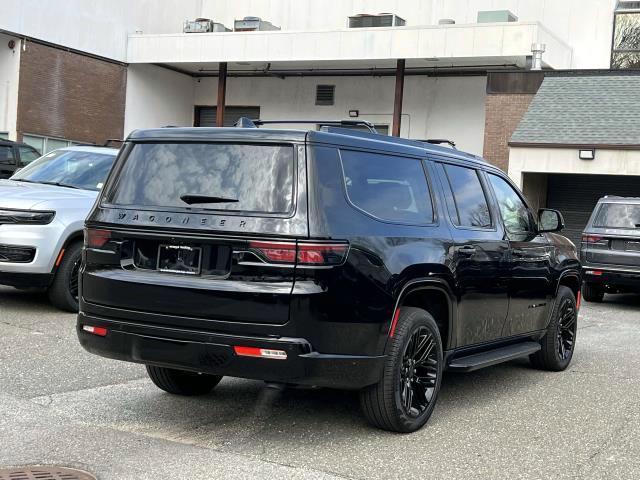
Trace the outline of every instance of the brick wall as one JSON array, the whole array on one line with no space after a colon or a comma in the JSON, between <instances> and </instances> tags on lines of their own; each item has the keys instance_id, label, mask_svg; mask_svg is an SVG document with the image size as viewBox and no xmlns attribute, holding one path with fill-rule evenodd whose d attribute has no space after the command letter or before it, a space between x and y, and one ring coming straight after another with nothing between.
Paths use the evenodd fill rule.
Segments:
<instances>
[{"instance_id":1,"label":"brick wall","mask_svg":"<svg viewBox=\"0 0 640 480\"><path fill-rule=\"evenodd\" d=\"M126 74L125 66L27 41L26 47L21 56L19 83L17 129L19 139L26 133L57 137L83 142L101 144L108 138L123 138Z\"/></svg>"},{"instance_id":2,"label":"brick wall","mask_svg":"<svg viewBox=\"0 0 640 480\"><path fill-rule=\"evenodd\" d=\"M485 129L484 149L483 156L491 163L497 166L506 172L508 170L509 154L508 142L535 94L503 93L497 94L488 94L486 98Z\"/></svg>"}]
</instances>

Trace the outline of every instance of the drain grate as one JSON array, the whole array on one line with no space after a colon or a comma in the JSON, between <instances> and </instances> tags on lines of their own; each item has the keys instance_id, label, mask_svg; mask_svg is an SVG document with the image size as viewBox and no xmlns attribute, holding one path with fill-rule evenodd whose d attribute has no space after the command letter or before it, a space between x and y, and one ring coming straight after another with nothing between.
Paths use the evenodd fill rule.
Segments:
<instances>
[{"instance_id":1,"label":"drain grate","mask_svg":"<svg viewBox=\"0 0 640 480\"><path fill-rule=\"evenodd\" d=\"M29 467L19 467L7 469L0 469L0 480L96 480L96 478L88 473L83 471L63 467L35 466Z\"/></svg>"}]
</instances>

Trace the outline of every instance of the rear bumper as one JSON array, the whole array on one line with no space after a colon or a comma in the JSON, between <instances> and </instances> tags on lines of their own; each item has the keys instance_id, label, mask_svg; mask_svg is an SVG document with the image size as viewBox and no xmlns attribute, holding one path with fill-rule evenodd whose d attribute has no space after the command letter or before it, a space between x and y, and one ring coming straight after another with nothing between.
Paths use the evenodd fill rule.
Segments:
<instances>
[{"instance_id":1,"label":"rear bumper","mask_svg":"<svg viewBox=\"0 0 640 480\"><path fill-rule=\"evenodd\" d=\"M319 386L343 389L359 389L378 382L382 372L384 356L331 355L315 352L307 340L298 338L238 336L145 325L104 318L81 312L78 316L77 331L80 343L87 351L105 357L132 362L220 375L276 382ZM286 360L237 356L233 349L235 345L280 350L287 352ZM83 331L83 325L103 327L108 330L107 336L102 337Z\"/></svg>"},{"instance_id":2,"label":"rear bumper","mask_svg":"<svg viewBox=\"0 0 640 480\"><path fill-rule=\"evenodd\" d=\"M583 278L586 283L596 285L615 287L622 287L636 290L640 290L640 272L592 267L583 267Z\"/></svg>"}]
</instances>

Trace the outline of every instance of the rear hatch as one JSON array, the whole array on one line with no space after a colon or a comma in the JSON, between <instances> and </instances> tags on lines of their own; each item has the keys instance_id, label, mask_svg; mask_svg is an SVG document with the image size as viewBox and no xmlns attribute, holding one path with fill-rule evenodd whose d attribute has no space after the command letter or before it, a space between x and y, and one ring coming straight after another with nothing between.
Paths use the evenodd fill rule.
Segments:
<instances>
[{"instance_id":1,"label":"rear hatch","mask_svg":"<svg viewBox=\"0 0 640 480\"><path fill-rule=\"evenodd\" d=\"M582 252L587 262L591 264L618 266L636 268L640 271L640 204L617 203L601 203L593 218L592 224L582 236Z\"/></svg>"},{"instance_id":2,"label":"rear hatch","mask_svg":"<svg viewBox=\"0 0 640 480\"><path fill-rule=\"evenodd\" d=\"M292 142L263 140L259 143L219 142L134 142L127 145L112 174L101 200L87 221L85 265L82 277L82 297L85 304L159 314L152 317L171 325L175 316L190 319L179 326L210 328L213 321L282 325L288 321L290 300L294 283L295 263L297 243L308 235L304 145Z\"/></svg>"}]
</instances>

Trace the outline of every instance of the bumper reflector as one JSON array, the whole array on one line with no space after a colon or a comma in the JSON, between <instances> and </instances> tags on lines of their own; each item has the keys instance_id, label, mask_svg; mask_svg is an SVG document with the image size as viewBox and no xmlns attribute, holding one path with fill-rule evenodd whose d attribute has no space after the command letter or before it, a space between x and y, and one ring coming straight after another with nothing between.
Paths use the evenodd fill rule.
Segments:
<instances>
[{"instance_id":1,"label":"bumper reflector","mask_svg":"<svg viewBox=\"0 0 640 480\"><path fill-rule=\"evenodd\" d=\"M254 357L287 360L287 354L285 351L281 350L265 349L256 347L238 346L234 346L234 350L237 356L241 356Z\"/></svg>"},{"instance_id":2,"label":"bumper reflector","mask_svg":"<svg viewBox=\"0 0 640 480\"><path fill-rule=\"evenodd\" d=\"M83 325L83 330L89 333L103 337L107 335L108 330L106 328L87 325Z\"/></svg>"}]
</instances>

